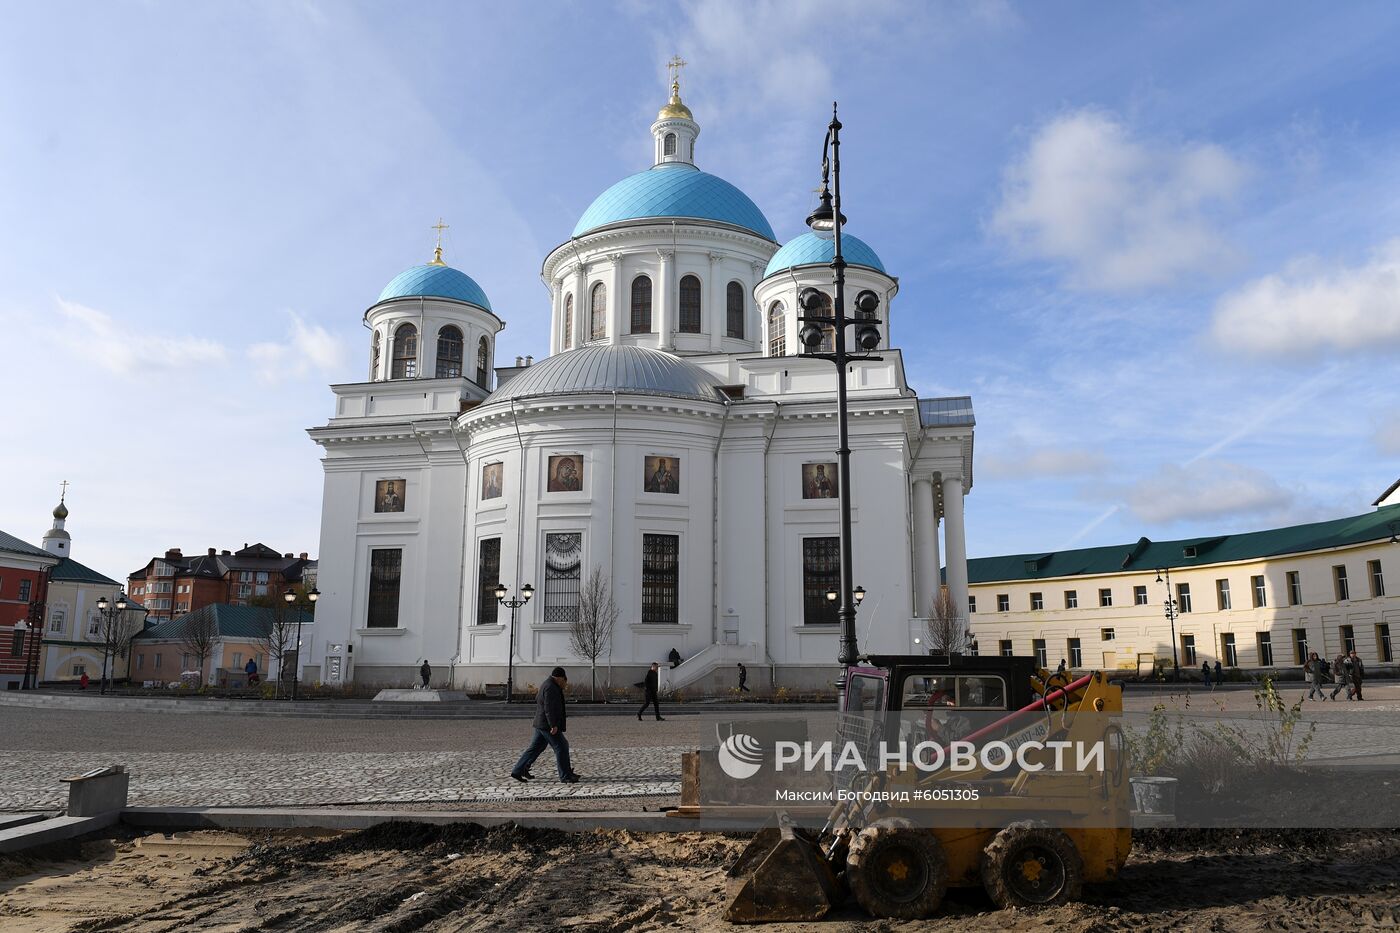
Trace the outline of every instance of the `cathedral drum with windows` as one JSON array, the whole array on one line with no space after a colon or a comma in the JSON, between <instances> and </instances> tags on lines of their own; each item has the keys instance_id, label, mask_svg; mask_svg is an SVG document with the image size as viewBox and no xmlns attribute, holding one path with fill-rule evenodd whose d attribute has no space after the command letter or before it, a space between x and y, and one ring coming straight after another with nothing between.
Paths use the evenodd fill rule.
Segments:
<instances>
[{"instance_id":1,"label":"cathedral drum with windows","mask_svg":"<svg viewBox=\"0 0 1400 933\"><path fill-rule=\"evenodd\" d=\"M610 641L599 662L619 685L676 649L686 663L665 673L670 684L711 690L733 685L738 661L784 687L830 686L840 637L829 592L838 584L839 496L852 495L854 580L867 591L857 621L862 648L875 652L915 651L947 558L946 580L957 605L967 605L962 500L971 485L973 420L969 398L920 399L909 385L889 328L898 284L865 241L843 234L849 297L866 288L879 295L880 358L853 362L849 371L851 477L836 471L836 371L829 362L800 355L796 295L810 285L830 298L833 242L810 233L780 245L763 212L735 186L696 167L698 125L673 81L671 97L652 126L652 166L613 185L590 204L568 239L546 256L541 274L551 300L548 358L494 369L491 350L503 323L473 278L435 259L396 276L364 317L371 332L369 381L335 386L335 416L309 433L324 449L325 486L317 615L326 657L309 660L309 677L372 684L411 683L423 660L462 689L538 683L555 664L580 664L569 638L596 576L617 608ZM514 616L496 598L498 585L516 597L527 583L534 595Z\"/></svg>"}]
</instances>

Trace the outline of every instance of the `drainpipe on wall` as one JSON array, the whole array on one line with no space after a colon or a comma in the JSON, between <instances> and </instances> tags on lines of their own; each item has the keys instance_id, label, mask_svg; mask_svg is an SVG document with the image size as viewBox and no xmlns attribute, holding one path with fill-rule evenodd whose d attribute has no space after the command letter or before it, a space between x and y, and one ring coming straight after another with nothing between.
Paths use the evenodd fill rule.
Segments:
<instances>
[{"instance_id":1,"label":"drainpipe on wall","mask_svg":"<svg viewBox=\"0 0 1400 933\"><path fill-rule=\"evenodd\" d=\"M612 444L612 459L610 483L611 505L609 544L610 571L616 567L615 550L616 501L617 449L617 425L619 405L617 389L612 390L613 401ZM607 677L605 690L611 690L613 646L613 637L610 633L608 644L608 654ZM612 584L614 599L616 598L615 580Z\"/></svg>"}]
</instances>

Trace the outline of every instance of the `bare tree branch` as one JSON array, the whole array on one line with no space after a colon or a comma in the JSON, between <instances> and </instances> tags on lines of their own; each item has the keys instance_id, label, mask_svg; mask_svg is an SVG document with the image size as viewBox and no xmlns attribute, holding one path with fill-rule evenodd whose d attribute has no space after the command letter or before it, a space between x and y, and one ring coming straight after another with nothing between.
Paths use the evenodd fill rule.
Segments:
<instances>
[{"instance_id":1,"label":"bare tree branch","mask_svg":"<svg viewBox=\"0 0 1400 933\"><path fill-rule=\"evenodd\" d=\"M930 651L935 654L965 653L972 644L966 615L956 603L948 589L945 585L939 589L930 610L927 626Z\"/></svg>"},{"instance_id":2,"label":"bare tree branch","mask_svg":"<svg viewBox=\"0 0 1400 933\"><path fill-rule=\"evenodd\" d=\"M210 606L189 614L186 618L185 624L181 634L180 643L182 650L196 657L202 686L205 678L204 665L211 655L220 635L216 618Z\"/></svg>"},{"instance_id":3,"label":"bare tree branch","mask_svg":"<svg viewBox=\"0 0 1400 933\"><path fill-rule=\"evenodd\" d=\"M601 566L594 566L581 587L578 616L570 627L570 645L574 655L589 662L591 676L590 699L596 699L596 679L597 659L608 652L619 611L611 591L610 581L604 574Z\"/></svg>"},{"instance_id":4,"label":"bare tree branch","mask_svg":"<svg viewBox=\"0 0 1400 933\"><path fill-rule=\"evenodd\" d=\"M268 660L266 669L263 674L270 677L275 663L277 673L274 683L274 696L279 698L283 677L283 666L286 659L295 657L294 634L295 624L290 614L273 606L264 613L256 643Z\"/></svg>"}]
</instances>

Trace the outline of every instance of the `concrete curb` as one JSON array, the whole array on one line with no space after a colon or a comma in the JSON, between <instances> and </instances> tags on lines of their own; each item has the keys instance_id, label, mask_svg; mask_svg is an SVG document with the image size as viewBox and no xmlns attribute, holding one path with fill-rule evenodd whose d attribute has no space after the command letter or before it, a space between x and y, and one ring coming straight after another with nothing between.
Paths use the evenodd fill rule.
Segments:
<instances>
[{"instance_id":1,"label":"concrete curb","mask_svg":"<svg viewBox=\"0 0 1400 933\"><path fill-rule=\"evenodd\" d=\"M473 823L490 827L513 823L523 827L556 829L574 832L619 829L641 832L676 832L699 828L695 821L670 817L662 812L590 811L543 812L417 811L311 808L135 807L120 811L121 822L136 828L163 831L210 829L318 829L359 830L394 821L444 825L458 823Z\"/></svg>"},{"instance_id":2,"label":"concrete curb","mask_svg":"<svg viewBox=\"0 0 1400 933\"><path fill-rule=\"evenodd\" d=\"M117 824L121 818L121 811L114 810L97 816L72 817L66 816L56 817L0 831L0 854L18 852L35 847L72 839L107 829Z\"/></svg>"}]
</instances>

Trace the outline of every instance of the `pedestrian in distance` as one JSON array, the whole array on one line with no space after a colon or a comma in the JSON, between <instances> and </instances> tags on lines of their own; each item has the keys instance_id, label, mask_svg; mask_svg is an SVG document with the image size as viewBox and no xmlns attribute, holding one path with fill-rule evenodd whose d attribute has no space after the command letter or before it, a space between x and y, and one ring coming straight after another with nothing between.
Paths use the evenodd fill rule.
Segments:
<instances>
[{"instance_id":1,"label":"pedestrian in distance","mask_svg":"<svg viewBox=\"0 0 1400 933\"><path fill-rule=\"evenodd\" d=\"M1203 685L1208 688L1211 686L1211 669L1208 661L1202 663Z\"/></svg>"},{"instance_id":2,"label":"pedestrian in distance","mask_svg":"<svg viewBox=\"0 0 1400 933\"><path fill-rule=\"evenodd\" d=\"M1338 693L1345 688L1347 692L1347 699L1351 700L1353 696L1350 674L1346 664L1347 658L1346 654L1340 654L1332 661L1332 673L1336 684L1330 696L1332 700L1336 700Z\"/></svg>"},{"instance_id":3,"label":"pedestrian in distance","mask_svg":"<svg viewBox=\"0 0 1400 933\"><path fill-rule=\"evenodd\" d=\"M738 662L738 671L739 675L738 688L741 692L751 692L750 688L746 687L747 673L747 668L742 662Z\"/></svg>"},{"instance_id":4,"label":"pedestrian in distance","mask_svg":"<svg viewBox=\"0 0 1400 933\"><path fill-rule=\"evenodd\" d=\"M1214 665L1214 682L1217 686L1223 683L1223 671L1221 662L1217 660Z\"/></svg>"},{"instance_id":5,"label":"pedestrian in distance","mask_svg":"<svg viewBox=\"0 0 1400 933\"><path fill-rule=\"evenodd\" d=\"M429 684L432 672L431 666L426 658L419 671L422 682L422 689L426 690Z\"/></svg>"},{"instance_id":6,"label":"pedestrian in distance","mask_svg":"<svg viewBox=\"0 0 1400 933\"><path fill-rule=\"evenodd\" d=\"M255 659L251 658L247 661L244 667L247 685L252 686L259 683L258 671L258 667Z\"/></svg>"},{"instance_id":7,"label":"pedestrian in distance","mask_svg":"<svg viewBox=\"0 0 1400 933\"><path fill-rule=\"evenodd\" d=\"M1364 678L1364 665L1354 648L1348 653L1348 660L1350 664L1351 690L1354 694L1354 699L1358 701L1363 700L1362 691L1362 686Z\"/></svg>"},{"instance_id":8,"label":"pedestrian in distance","mask_svg":"<svg viewBox=\"0 0 1400 933\"><path fill-rule=\"evenodd\" d=\"M637 684L644 689L644 703L637 715L638 721L642 721L643 715L649 706L654 710L656 721L663 721L663 717L660 715L658 699L659 689L659 664L653 661L643 680Z\"/></svg>"},{"instance_id":9,"label":"pedestrian in distance","mask_svg":"<svg viewBox=\"0 0 1400 933\"><path fill-rule=\"evenodd\" d=\"M578 783L582 777L571 768L570 746L566 736L566 710L564 689L567 684L567 676L563 667L555 667L548 678L541 684L537 696L537 707L532 725L533 733L532 741L522 754L511 771L511 777L522 783L531 779L530 768L546 747L553 748L560 780L564 783Z\"/></svg>"},{"instance_id":10,"label":"pedestrian in distance","mask_svg":"<svg viewBox=\"0 0 1400 933\"><path fill-rule=\"evenodd\" d=\"M1067 669L1066 660L1062 658L1059 663L1056 674L1062 675L1066 673Z\"/></svg>"},{"instance_id":11,"label":"pedestrian in distance","mask_svg":"<svg viewBox=\"0 0 1400 933\"><path fill-rule=\"evenodd\" d=\"M1319 700L1326 700L1325 682L1329 671L1329 666L1319 656L1316 652L1310 652L1308 660L1304 663L1304 672L1311 685L1306 699L1313 699L1315 694Z\"/></svg>"},{"instance_id":12,"label":"pedestrian in distance","mask_svg":"<svg viewBox=\"0 0 1400 933\"><path fill-rule=\"evenodd\" d=\"M85 670L81 675L79 681L81 691L82 690L86 690L89 683L89 678Z\"/></svg>"},{"instance_id":13,"label":"pedestrian in distance","mask_svg":"<svg viewBox=\"0 0 1400 933\"><path fill-rule=\"evenodd\" d=\"M676 648L672 648L668 655L668 660L672 669L678 667L682 662L682 658L679 652Z\"/></svg>"}]
</instances>

